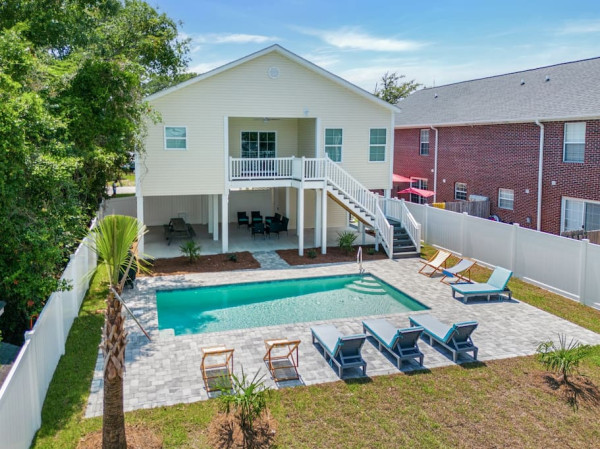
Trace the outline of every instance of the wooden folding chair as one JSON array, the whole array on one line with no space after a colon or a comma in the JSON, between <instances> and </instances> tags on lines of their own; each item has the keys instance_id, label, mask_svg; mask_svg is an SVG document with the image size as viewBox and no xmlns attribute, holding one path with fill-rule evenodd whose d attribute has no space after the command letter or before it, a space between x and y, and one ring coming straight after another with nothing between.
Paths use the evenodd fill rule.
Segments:
<instances>
[{"instance_id":1,"label":"wooden folding chair","mask_svg":"<svg viewBox=\"0 0 600 449\"><path fill-rule=\"evenodd\" d=\"M437 272L442 270L442 266L445 268L447 260L451 255L451 253L447 251L442 250L438 250L436 254L429 260L425 261L420 259L420 262L424 264L418 272L419 273L430 277ZM427 272L422 271L427 268L429 268L433 271Z\"/></svg>"},{"instance_id":2,"label":"wooden folding chair","mask_svg":"<svg viewBox=\"0 0 600 449\"><path fill-rule=\"evenodd\" d=\"M201 370L203 379L207 392L215 391L224 388L230 387L231 385L233 370L233 357L234 349L227 348L223 346L215 346L213 347L201 348L202 353Z\"/></svg>"},{"instance_id":3,"label":"wooden folding chair","mask_svg":"<svg viewBox=\"0 0 600 449\"><path fill-rule=\"evenodd\" d=\"M300 379L297 368L299 363L298 347L301 342L300 340L276 339L278 340L265 340L266 355L262 358L267 364L269 370L275 382Z\"/></svg>"}]
</instances>

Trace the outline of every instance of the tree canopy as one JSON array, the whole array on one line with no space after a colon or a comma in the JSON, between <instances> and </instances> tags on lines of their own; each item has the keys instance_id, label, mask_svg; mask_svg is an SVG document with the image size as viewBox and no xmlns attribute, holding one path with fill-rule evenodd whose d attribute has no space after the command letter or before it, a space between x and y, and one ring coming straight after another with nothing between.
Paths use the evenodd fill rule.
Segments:
<instances>
[{"instance_id":1,"label":"tree canopy","mask_svg":"<svg viewBox=\"0 0 600 449\"><path fill-rule=\"evenodd\" d=\"M390 73L386 72L381 78L380 82L377 83L375 87L374 94L385 101L395 105L403 98L404 98L419 88L421 85L414 80L406 81L402 81L405 77L405 75L400 75L395 72Z\"/></svg>"},{"instance_id":2,"label":"tree canopy","mask_svg":"<svg viewBox=\"0 0 600 449\"><path fill-rule=\"evenodd\" d=\"M36 0L0 1L0 236L0 286L7 304L0 324L5 340L19 343L31 317L39 313L49 294L61 286L59 277L79 239L85 235L87 226L105 192L107 181L115 178L121 166L128 160L130 152L139 150L145 122L151 115L151 110L143 100L147 86L178 78L187 65L187 41L179 39L176 23L141 0Z\"/></svg>"}]
</instances>

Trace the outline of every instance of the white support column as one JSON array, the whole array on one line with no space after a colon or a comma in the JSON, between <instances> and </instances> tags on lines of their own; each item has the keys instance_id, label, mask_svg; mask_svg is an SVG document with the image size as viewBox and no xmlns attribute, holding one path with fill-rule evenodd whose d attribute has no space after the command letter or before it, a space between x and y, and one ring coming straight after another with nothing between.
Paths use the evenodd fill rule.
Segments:
<instances>
[{"instance_id":1,"label":"white support column","mask_svg":"<svg viewBox=\"0 0 600 449\"><path fill-rule=\"evenodd\" d=\"M297 223L298 245L299 255L303 257L304 247L304 189L299 187L298 191L297 210Z\"/></svg>"},{"instance_id":2,"label":"white support column","mask_svg":"<svg viewBox=\"0 0 600 449\"><path fill-rule=\"evenodd\" d=\"M138 189L137 194L136 200L137 206L137 218L142 226L144 222L144 199L139 190ZM141 257L144 253L145 236L142 235L139 240L138 245L138 253Z\"/></svg>"},{"instance_id":3,"label":"white support column","mask_svg":"<svg viewBox=\"0 0 600 449\"><path fill-rule=\"evenodd\" d=\"M222 225L222 252L225 253L229 252L228 243L228 225L229 219L228 215L229 207L228 202L229 192L227 189L222 196L222 221L221 219ZM216 200L215 203L218 207L218 203Z\"/></svg>"},{"instance_id":4,"label":"white support column","mask_svg":"<svg viewBox=\"0 0 600 449\"><path fill-rule=\"evenodd\" d=\"M214 222L213 213L213 207L214 195L207 195L208 203L208 233L211 234L213 233L213 220Z\"/></svg>"},{"instance_id":5,"label":"white support column","mask_svg":"<svg viewBox=\"0 0 600 449\"><path fill-rule=\"evenodd\" d=\"M285 187L285 215L288 219L290 216L290 187Z\"/></svg>"},{"instance_id":6,"label":"white support column","mask_svg":"<svg viewBox=\"0 0 600 449\"><path fill-rule=\"evenodd\" d=\"M363 222L359 221L358 224L358 231L361 237L361 244L364 245L366 244L366 237L365 226Z\"/></svg>"},{"instance_id":7,"label":"white support column","mask_svg":"<svg viewBox=\"0 0 600 449\"><path fill-rule=\"evenodd\" d=\"M216 194L211 196L213 196L212 206L213 204L213 214L212 212L213 218L213 240L218 242L219 238L219 220L218 205L219 207L218 199L218 195ZM225 228L227 223L223 221L222 227Z\"/></svg>"},{"instance_id":8,"label":"white support column","mask_svg":"<svg viewBox=\"0 0 600 449\"><path fill-rule=\"evenodd\" d=\"M316 189L312 191L314 191L315 197L315 215L314 238L314 247L317 248L321 245L321 236L322 234L321 229L322 221L321 217L322 205L321 207L322 195L320 194L320 190Z\"/></svg>"},{"instance_id":9,"label":"white support column","mask_svg":"<svg viewBox=\"0 0 600 449\"><path fill-rule=\"evenodd\" d=\"M328 199L327 194L327 188L322 188L321 191L321 218L322 222L321 229L322 236L321 237L321 250L322 254L327 254L327 203Z\"/></svg>"}]
</instances>

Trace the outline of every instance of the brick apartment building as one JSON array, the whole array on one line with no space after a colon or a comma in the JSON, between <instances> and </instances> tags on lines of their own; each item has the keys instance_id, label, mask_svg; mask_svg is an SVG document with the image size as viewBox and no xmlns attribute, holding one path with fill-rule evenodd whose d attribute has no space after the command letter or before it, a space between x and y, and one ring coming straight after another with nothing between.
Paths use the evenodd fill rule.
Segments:
<instances>
[{"instance_id":1,"label":"brick apartment building","mask_svg":"<svg viewBox=\"0 0 600 449\"><path fill-rule=\"evenodd\" d=\"M505 222L515 222L524 227L557 234L563 231L584 228L588 230L600 229L600 58L589 59L420 90L400 102L395 124L394 173L415 179L412 186L435 191L436 195L428 201L441 202L467 200L472 194L490 198L491 212ZM401 190L409 185L399 184Z\"/></svg>"}]
</instances>

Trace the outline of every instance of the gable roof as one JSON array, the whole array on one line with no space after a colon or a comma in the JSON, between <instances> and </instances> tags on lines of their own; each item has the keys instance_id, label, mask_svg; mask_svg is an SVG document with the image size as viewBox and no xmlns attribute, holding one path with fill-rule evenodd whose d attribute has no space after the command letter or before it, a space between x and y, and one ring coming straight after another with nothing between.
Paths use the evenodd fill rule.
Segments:
<instances>
[{"instance_id":1,"label":"gable roof","mask_svg":"<svg viewBox=\"0 0 600 449\"><path fill-rule=\"evenodd\" d=\"M397 112L398 108L363 89L322 68L286 49L277 44L275 44L266 48L224 65L171 87L160 91L146 97L146 101L151 101L216 75L245 63L253 60L270 53L277 53L297 63L305 68L322 76L348 89L362 97L375 103L391 111Z\"/></svg>"},{"instance_id":2,"label":"gable roof","mask_svg":"<svg viewBox=\"0 0 600 449\"><path fill-rule=\"evenodd\" d=\"M518 72L419 90L400 101L397 105L401 111L396 114L395 126L400 128L497 123L507 123L528 122L538 120L568 120L600 118L600 57L549 66Z\"/></svg>"}]
</instances>

